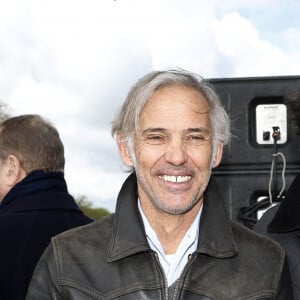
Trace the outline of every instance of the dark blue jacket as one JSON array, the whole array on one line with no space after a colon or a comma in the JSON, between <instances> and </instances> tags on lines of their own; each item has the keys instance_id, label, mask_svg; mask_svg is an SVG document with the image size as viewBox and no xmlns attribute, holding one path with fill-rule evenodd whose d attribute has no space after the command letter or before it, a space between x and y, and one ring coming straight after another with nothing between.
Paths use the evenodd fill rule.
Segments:
<instances>
[{"instance_id":1,"label":"dark blue jacket","mask_svg":"<svg viewBox=\"0 0 300 300\"><path fill-rule=\"evenodd\" d=\"M34 268L44 250L50 241L51 237L76 226L84 225L93 221L83 214L77 205L72 196L68 194L67 188L63 173L52 173L40 171L33 171L20 182L12 188L5 197L0 205L0 300L20 300L25 298L26 293Z\"/></svg>"}]
</instances>

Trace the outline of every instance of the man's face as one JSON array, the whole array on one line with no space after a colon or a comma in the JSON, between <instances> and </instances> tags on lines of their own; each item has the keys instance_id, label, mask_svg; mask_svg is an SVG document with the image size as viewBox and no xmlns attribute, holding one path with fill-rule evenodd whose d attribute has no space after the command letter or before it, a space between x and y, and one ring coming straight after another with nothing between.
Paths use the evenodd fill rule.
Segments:
<instances>
[{"instance_id":1,"label":"man's face","mask_svg":"<svg viewBox=\"0 0 300 300\"><path fill-rule=\"evenodd\" d=\"M154 93L144 108L141 114L139 136L134 139L134 149L135 157L131 160L137 174L139 198L142 203L146 201L159 210L171 214L182 214L188 211L197 203L203 199L203 195L210 177L212 167L218 165L222 154L222 144L218 148L216 157L212 158L213 145L211 127L209 117L209 106L206 99L197 91L191 88L176 85L161 88Z\"/></svg>"}]
</instances>

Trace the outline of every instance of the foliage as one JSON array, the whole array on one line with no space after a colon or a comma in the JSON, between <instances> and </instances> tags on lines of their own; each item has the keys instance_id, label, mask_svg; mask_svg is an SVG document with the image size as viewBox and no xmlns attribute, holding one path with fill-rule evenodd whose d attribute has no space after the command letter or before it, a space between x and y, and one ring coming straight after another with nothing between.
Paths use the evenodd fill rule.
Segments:
<instances>
[{"instance_id":1,"label":"foliage","mask_svg":"<svg viewBox=\"0 0 300 300\"><path fill-rule=\"evenodd\" d=\"M84 213L86 215L95 220L107 215L111 213L106 209L104 208L94 208L91 202L87 200L86 196L78 196L80 197L76 198L76 201L78 205Z\"/></svg>"},{"instance_id":2,"label":"foliage","mask_svg":"<svg viewBox=\"0 0 300 300\"><path fill-rule=\"evenodd\" d=\"M2 102L0 98L0 122L2 122L8 118L10 116L6 113L7 107L7 105Z\"/></svg>"}]
</instances>

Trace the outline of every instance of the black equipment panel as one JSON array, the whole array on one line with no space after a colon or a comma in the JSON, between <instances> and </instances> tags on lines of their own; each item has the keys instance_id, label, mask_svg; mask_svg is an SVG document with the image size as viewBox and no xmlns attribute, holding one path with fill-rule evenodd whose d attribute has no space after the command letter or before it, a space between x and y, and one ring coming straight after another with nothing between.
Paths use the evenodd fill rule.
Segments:
<instances>
[{"instance_id":1,"label":"black equipment panel","mask_svg":"<svg viewBox=\"0 0 300 300\"><path fill-rule=\"evenodd\" d=\"M227 203L232 219L242 222L239 216L241 208L250 206L257 202L258 198L262 196L268 196L268 190L273 153L280 152L284 154L286 161L286 167L285 178L287 190L296 173L300 173L300 136L296 134L295 125L292 120L293 116L287 104L287 141L283 144L270 144L266 145L257 143L256 132L256 106L262 104L286 104L286 98L300 91L300 76L285 76L283 77L228 78L220 79L210 79L209 82L213 85L230 116L232 121L232 132L233 136L230 143L226 146L222 161L219 167L213 170L213 173L216 178ZM272 191L280 190L282 183L281 175L283 166L282 160L277 157L275 167L275 185ZM272 199L276 201L282 201L279 199Z\"/></svg>"}]
</instances>

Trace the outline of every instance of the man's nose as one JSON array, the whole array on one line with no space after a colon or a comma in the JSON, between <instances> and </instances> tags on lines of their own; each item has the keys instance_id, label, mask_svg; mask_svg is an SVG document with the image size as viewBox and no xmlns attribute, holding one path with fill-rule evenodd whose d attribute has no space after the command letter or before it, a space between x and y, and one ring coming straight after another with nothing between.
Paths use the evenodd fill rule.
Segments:
<instances>
[{"instance_id":1,"label":"man's nose","mask_svg":"<svg viewBox=\"0 0 300 300\"><path fill-rule=\"evenodd\" d=\"M173 138L167 145L165 155L164 154L165 161L173 165L179 166L187 162L188 158L188 156L186 150L186 146L182 140L183 139L177 138Z\"/></svg>"}]
</instances>

